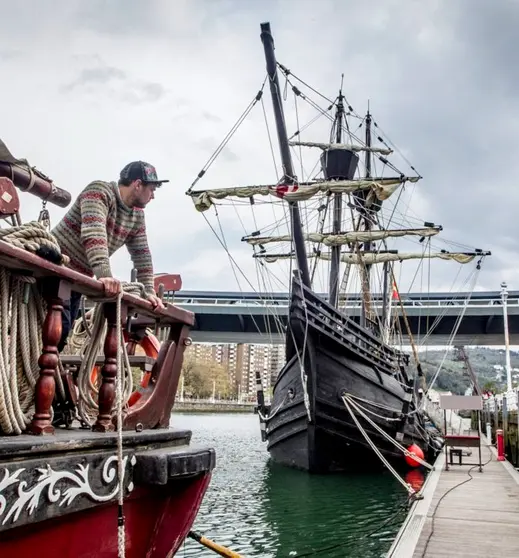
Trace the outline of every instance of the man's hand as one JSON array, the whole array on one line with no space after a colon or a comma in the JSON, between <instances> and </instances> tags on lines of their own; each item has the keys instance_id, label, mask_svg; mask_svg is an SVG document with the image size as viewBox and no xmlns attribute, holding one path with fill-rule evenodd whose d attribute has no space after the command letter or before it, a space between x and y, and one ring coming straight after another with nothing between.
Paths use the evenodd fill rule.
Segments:
<instances>
[{"instance_id":1,"label":"man's hand","mask_svg":"<svg viewBox=\"0 0 519 558\"><path fill-rule=\"evenodd\" d=\"M152 305L154 309L155 309L159 308L164 309L165 307L162 301L159 297L155 295L149 294L147 297L147 299Z\"/></svg>"},{"instance_id":2,"label":"man's hand","mask_svg":"<svg viewBox=\"0 0 519 558\"><path fill-rule=\"evenodd\" d=\"M121 289L121 284L119 280L111 277L103 277L98 280L103 284L106 297L116 297L120 293Z\"/></svg>"}]
</instances>

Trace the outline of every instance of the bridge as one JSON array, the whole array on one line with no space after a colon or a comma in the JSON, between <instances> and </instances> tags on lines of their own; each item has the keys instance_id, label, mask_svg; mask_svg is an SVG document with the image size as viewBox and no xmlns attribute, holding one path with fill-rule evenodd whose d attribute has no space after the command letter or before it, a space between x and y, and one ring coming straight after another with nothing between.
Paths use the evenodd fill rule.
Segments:
<instances>
[{"instance_id":1,"label":"bridge","mask_svg":"<svg viewBox=\"0 0 519 558\"><path fill-rule=\"evenodd\" d=\"M166 294L167 299L182 307L196 313L196 323L192 331L193 342L232 343L282 343L285 337L280 333L287 324L289 293L222 292L212 291L182 291ZM421 345L446 345L452 343L458 345L504 345L502 301L500 291L481 291L472 293L413 293L402 296L402 302L414 340ZM508 296L508 308L510 345L519 345L519 291L509 291ZM359 321L361 313L361 298L352 294L345 303L345 309L348 315ZM374 307L380 315L381 295L374 295ZM406 332L402 311L398 309L401 331ZM451 340L451 335L460 316L462 316L456 337ZM410 340L404 337L404 344Z\"/></svg>"}]
</instances>

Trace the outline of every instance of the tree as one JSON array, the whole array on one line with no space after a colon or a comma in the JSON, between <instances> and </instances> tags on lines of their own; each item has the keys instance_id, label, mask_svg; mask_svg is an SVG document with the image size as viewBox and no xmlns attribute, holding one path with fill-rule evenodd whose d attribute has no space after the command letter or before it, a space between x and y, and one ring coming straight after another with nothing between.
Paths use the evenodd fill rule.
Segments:
<instances>
[{"instance_id":1,"label":"tree","mask_svg":"<svg viewBox=\"0 0 519 558\"><path fill-rule=\"evenodd\" d=\"M482 390L483 392L487 392L498 393L498 390L496 382L491 380L492 381L488 381L483 385Z\"/></svg>"},{"instance_id":2,"label":"tree","mask_svg":"<svg viewBox=\"0 0 519 558\"><path fill-rule=\"evenodd\" d=\"M184 392L185 396L197 398L207 398L212 397L214 391L215 397L219 399L228 398L231 394L231 389L228 371L225 367L215 362L200 362L195 359L193 355L187 355L184 359L182 371L184 378Z\"/></svg>"},{"instance_id":3,"label":"tree","mask_svg":"<svg viewBox=\"0 0 519 558\"><path fill-rule=\"evenodd\" d=\"M205 375L196 361L190 354L189 356L185 357L182 369L182 373L184 378L184 394L189 397L206 397L210 389L210 379Z\"/></svg>"}]
</instances>

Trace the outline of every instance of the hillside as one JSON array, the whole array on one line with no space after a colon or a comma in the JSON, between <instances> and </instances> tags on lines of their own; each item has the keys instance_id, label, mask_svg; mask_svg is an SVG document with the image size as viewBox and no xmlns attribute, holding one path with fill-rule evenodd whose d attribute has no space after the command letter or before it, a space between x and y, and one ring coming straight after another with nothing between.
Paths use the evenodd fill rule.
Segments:
<instances>
[{"instance_id":1,"label":"hillside","mask_svg":"<svg viewBox=\"0 0 519 558\"><path fill-rule=\"evenodd\" d=\"M477 377L480 387L500 391L506 389L506 377L503 369L501 379L496 379L496 372L492 365L505 365L505 350L475 347L465 349L471 365ZM464 362L458 360L457 351L453 350L448 353L440 373L434 387L440 390L451 391L457 394L463 394L465 390L470 384ZM446 352L439 350L425 350L419 353L421 362L426 376L427 384L436 372ZM511 368L519 368L519 352L511 351Z\"/></svg>"}]
</instances>

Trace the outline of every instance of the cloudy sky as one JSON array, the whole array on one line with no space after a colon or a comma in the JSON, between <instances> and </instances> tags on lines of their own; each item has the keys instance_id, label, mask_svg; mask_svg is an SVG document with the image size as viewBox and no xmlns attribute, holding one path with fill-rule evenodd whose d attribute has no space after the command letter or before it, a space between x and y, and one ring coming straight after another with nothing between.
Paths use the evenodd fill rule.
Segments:
<instances>
[{"instance_id":1,"label":"cloudy sky","mask_svg":"<svg viewBox=\"0 0 519 558\"><path fill-rule=\"evenodd\" d=\"M181 272L185 289L235 289L234 279L227 258L202 217L184 192L223 137L260 87L266 73L258 26L264 21L271 21L278 59L326 95L335 96L342 72L347 99L361 113L369 100L378 122L424 177L414 194L414 212L444 226L447 238L492 251L479 278L478 289L497 290L502 279L519 290L517 234L519 196L514 165L519 124L519 102L516 87L519 64L516 35L519 22L519 3L515 0L364 0L360 2L325 0L63 0L0 2L0 65L2 105L1 137L16 157L25 157L75 196L92 179L114 180L125 163L139 158L155 164L159 174L170 179L147 210L149 237L157 272ZM206 188L275 181L261 110L256 110L199 186ZM115 272L128 277L130 265L125 250L113 257ZM23 219L37 217L38 203L23 196ZM451 281L442 267L441 278L433 277L433 285L440 289ZM52 211L54 223L64 214L59 208Z\"/></svg>"}]
</instances>

